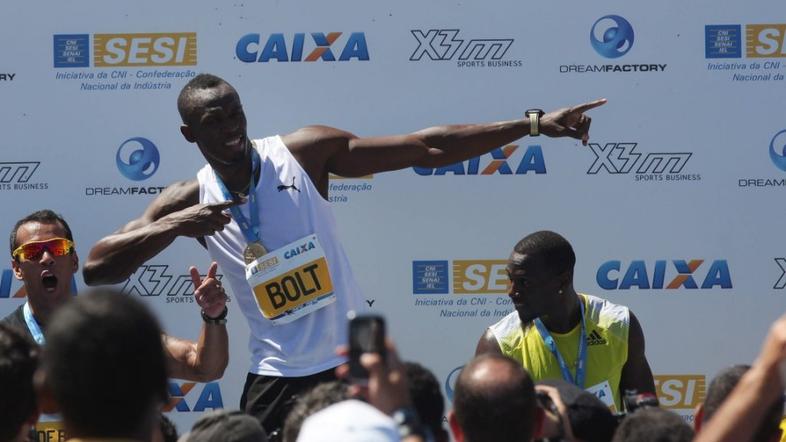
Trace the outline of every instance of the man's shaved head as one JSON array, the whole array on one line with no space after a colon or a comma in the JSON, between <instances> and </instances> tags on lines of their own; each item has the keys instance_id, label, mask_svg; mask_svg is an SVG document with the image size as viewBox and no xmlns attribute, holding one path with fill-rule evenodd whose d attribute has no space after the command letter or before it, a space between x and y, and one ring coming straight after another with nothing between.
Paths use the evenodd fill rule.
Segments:
<instances>
[{"instance_id":1,"label":"man's shaved head","mask_svg":"<svg viewBox=\"0 0 786 442\"><path fill-rule=\"evenodd\" d=\"M177 103L179 113L184 124L189 124L190 113L193 108L195 93L200 90L214 88L222 84L230 85L221 78L215 75L206 73L203 73L196 76L185 85L178 96Z\"/></svg>"},{"instance_id":2,"label":"man's shaved head","mask_svg":"<svg viewBox=\"0 0 786 442\"><path fill-rule=\"evenodd\" d=\"M456 419L464 434L465 440L470 442L493 441L500 442L530 440L534 431L536 405L534 385L528 373L514 360L501 355L487 354L474 359L464 367L457 381L453 403Z\"/></svg>"}]
</instances>

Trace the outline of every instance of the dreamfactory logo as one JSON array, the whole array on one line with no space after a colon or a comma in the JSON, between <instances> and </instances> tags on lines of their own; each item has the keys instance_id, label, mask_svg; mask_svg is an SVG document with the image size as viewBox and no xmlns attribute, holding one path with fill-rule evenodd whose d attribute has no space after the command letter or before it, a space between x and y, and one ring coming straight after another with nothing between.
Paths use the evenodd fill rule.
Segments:
<instances>
[{"instance_id":1,"label":"dreamfactory logo","mask_svg":"<svg viewBox=\"0 0 786 442\"><path fill-rule=\"evenodd\" d=\"M134 137L123 142L118 149L116 155L116 162L118 169L122 175L131 180L136 181L140 181L148 179L157 171L160 161L160 156L158 150L152 141L141 137Z\"/></svg>"},{"instance_id":2,"label":"dreamfactory logo","mask_svg":"<svg viewBox=\"0 0 786 442\"><path fill-rule=\"evenodd\" d=\"M591 44L597 53L607 58L618 58L628 53L632 47L634 42L634 33L632 25L623 17L616 15L607 15L598 19L593 25L590 32L590 38Z\"/></svg>"},{"instance_id":3,"label":"dreamfactory logo","mask_svg":"<svg viewBox=\"0 0 786 442\"><path fill-rule=\"evenodd\" d=\"M776 133L770 142L769 147L769 152L770 158L775 166L782 171L786 171L786 130L781 130L780 132Z\"/></svg>"}]
</instances>

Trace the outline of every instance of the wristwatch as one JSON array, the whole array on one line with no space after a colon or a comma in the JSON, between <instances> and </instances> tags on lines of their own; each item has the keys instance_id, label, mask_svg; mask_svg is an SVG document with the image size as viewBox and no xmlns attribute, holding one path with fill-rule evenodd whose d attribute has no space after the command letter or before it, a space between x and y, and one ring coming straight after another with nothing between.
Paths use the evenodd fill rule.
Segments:
<instances>
[{"instance_id":1,"label":"wristwatch","mask_svg":"<svg viewBox=\"0 0 786 442\"><path fill-rule=\"evenodd\" d=\"M415 435L422 437L424 440L428 440L427 434L421 424L415 409L410 407L403 407L394 411L391 416L398 428L399 435L401 439Z\"/></svg>"},{"instance_id":2,"label":"wristwatch","mask_svg":"<svg viewBox=\"0 0 786 442\"><path fill-rule=\"evenodd\" d=\"M225 306L221 313L216 317L211 317L206 314L204 310L201 310L201 315L204 322L208 324L223 325L227 322L226 318L228 313L228 308Z\"/></svg>"},{"instance_id":3,"label":"wristwatch","mask_svg":"<svg viewBox=\"0 0 786 442\"><path fill-rule=\"evenodd\" d=\"M528 109L525 113L529 120L530 124L530 136L540 136L539 126L539 122L540 118L544 115L544 111L541 109Z\"/></svg>"}]
</instances>

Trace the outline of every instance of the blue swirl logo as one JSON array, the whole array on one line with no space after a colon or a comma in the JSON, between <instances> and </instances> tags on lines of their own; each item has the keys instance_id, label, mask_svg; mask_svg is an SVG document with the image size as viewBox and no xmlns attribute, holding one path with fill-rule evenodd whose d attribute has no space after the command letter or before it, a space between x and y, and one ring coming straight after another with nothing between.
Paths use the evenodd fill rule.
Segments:
<instances>
[{"instance_id":1,"label":"blue swirl logo","mask_svg":"<svg viewBox=\"0 0 786 442\"><path fill-rule=\"evenodd\" d=\"M786 134L786 130L782 130L774 135L770 143L769 150L770 157L774 165L782 171L786 171Z\"/></svg>"},{"instance_id":2,"label":"blue swirl logo","mask_svg":"<svg viewBox=\"0 0 786 442\"><path fill-rule=\"evenodd\" d=\"M123 142L118 149L116 155L116 162L118 169L122 175L131 180L136 181L141 181L149 178L157 171L160 161L160 156L158 150L153 142L145 138L139 137L134 137Z\"/></svg>"},{"instance_id":3,"label":"blue swirl logo","mask_svg":"<svg viewBox=\"0 0 786 442\"><path fill-rule=\"evenodd\" d=\"M597 20L593 25L590 34L590 39L592 46L597 53L606 58L618 58L624 55L632 48L634 41L634 32L632 26L627 20L620 16L614 15L607 15Z\"/></svg>"},{"instance_id":4,"label":"blue swirl logo","mask_svg":"<svg viewBox=\"0 0 786 442\"><path fill-rule=\"evenodd\" d=\"M458 379L458 376L461 372L464 366L463 365L456 368L450 372L445 381L445 387L446 395L451 402L453 401L455 388L456 383Z\"/></svg>"}]
</instances>

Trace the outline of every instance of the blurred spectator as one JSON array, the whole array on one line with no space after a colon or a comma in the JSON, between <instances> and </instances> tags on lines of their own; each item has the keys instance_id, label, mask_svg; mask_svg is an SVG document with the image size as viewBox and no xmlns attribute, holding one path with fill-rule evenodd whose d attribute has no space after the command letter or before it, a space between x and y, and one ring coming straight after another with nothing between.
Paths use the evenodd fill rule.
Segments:
<instances>
[{"instance_id":1,"label":"blurred spectator","mask_svg":"<svg viewBox=\"0 0 786 442\"><path fill-rule=\"evenodd\" d=\"M299 398L286 418L283 431L283 442L296 442L303 423L305 419L317 412L334 404L349 399L349 396L346 384L340 381L332 381L318 385Z\"/></svg>"},{"instance_id":2,"label":"blurred spectator","mask_svg":"<svg viewBox=\"0 0 786 442\"><path fill-rule=\"evenodd\" d=\"M19 331L0 323L0 441L27 441L28 434L37 420L38 416L35 393L33 386L33 376L36 369L38 357L38 347L31 341L26 338Z\"/></svg>"},{"instance_id":3,"label":"blurred spectator","mask_svg":"<svg viewBox=\"0 0 786 442\"><path fill-rule=\"evenodd\" d=\"M689 442L693 439L694 433L691 427L685 422L681 416L660 408L652 407L638 410L627 416L620 424L615 434L613 442Z\"/></svg>"},{"instance_id":4,"label":"blurred spectator","mask_svg":"<svg viewBox=\"0 0 786 442\"><path fill-rule=\"evenodd\" d=\"M190 432L181 438L181 442L267 442L268 438L261 425L256 418L245 414L240 411L217 410L206 414L196 421Z\"/></svg>"}]
</instances>

